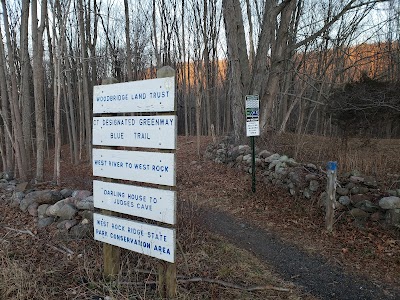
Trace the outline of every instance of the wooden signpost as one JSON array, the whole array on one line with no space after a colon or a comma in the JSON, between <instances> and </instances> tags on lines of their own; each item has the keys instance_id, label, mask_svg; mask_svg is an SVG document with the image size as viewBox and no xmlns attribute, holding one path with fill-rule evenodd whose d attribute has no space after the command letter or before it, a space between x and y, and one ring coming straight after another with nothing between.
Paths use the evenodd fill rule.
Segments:
<instances>
[{"instance_id":1,"label":"wooden signpost","mask_svg":"<svg viewBox=\"0 0 400 300\"><path fill-rule=\"evenodd\" d=\"M326 227L328 232L332 232L333 228L334 221L335 207L336 197L335 199L336 191L337 169L337 162L335 161L330 161L329 163L328 161L327 172L327 194L326 211L326 215L325 219L326 223Z\"/></svg>"},{"instance_id":2,"label":"wooden signpost","mask_svg":"<svg viewBox=\"0 0 400 300\"><path fill-rule=\"evenodd\" d=\"M119 268L118 248L123 248L154 257L164 261L164 272L159 274L159 285L161 296L173 298L176 292L176 275L175 256L176 232L174 227L176 220L176 169L175 154L177 134L177 125L175 95L175 74L172 68L164 67L159 70L169 75L157 79L98 86L94 87L93 106L93 114L102 114L93 117L93 145L98 147L93 149L93 175L105 179L93 181L94 207L102 209L102 214L94 213L94 239L104 242L104 273L106 277L118 274ZM115 216L115 212L165 223L170 225L166 226L152 225L122 217ZM120 179L153 184L152 187L118 183L110 179ZM139 113L145 113L139 116L109 115L119 113ZM116 146L136 148L122 150L114 148Z\"/></svg>"}]
</instances>

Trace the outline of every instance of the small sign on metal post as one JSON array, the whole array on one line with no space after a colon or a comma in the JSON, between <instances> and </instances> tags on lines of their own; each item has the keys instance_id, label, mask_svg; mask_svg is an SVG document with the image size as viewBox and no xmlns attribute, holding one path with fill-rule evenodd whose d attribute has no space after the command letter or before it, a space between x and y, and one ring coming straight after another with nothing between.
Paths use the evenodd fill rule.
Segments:
<instances>
[{"instance_id":1,"label":"small sign on metal post","mask_svg":"<svg viewBox=\"0 0 400 300\"><path fill-rule=\"evenodd\" d=\"M250 137L251 142L252 154L252 192L255 193L255 142L254 137L260 135L259 120L259 95L246 95L245 103L246 113L246 135Z\"/></svg>"},{"instance_id":2,"label":"small sign on metal post","mask_svg":"<svg viewBox=\"0 0 400 300\"><path fill-rule=\"evenodd\" d=\"M246 111L246 132L247 136L251 137L258 136L260 135L259 120L259 95L246 95L246 102L245 100L246 106L245 105Z\"/></svg>"}]
</instances>

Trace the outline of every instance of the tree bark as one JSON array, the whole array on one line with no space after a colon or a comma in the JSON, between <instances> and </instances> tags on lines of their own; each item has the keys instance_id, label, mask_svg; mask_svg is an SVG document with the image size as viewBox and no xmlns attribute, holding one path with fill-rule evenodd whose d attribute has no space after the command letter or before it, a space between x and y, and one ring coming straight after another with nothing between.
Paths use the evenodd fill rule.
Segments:
<instances>
[{"instance_id":1,"label":"tree bark","mask_svg":"<svg viewBox=\"0 0 400 300\"><path fill-rule=\"evenodd\" d=\"M32 146L31 148L32 138L32 134L31 132L32 128L31 115L32 111L31 107L30 90L29 88L31 79L30 70L30 62L28 48L28 34L29 12L29 8L30 0L22 1L21 25L20 38L20 55L21 77L20 93L21 101L20 100L22 111L22 127L24 139L24 144L26 151L27 166L31 166ZM30 169L27 170L27 175L30 176Z\"/></svg>"},{"instance_id":2,"label":"tree bark","mask_svg":"<svg viewBox=\"0 0 400 300\"><path fill-rule=\"evenodd\" d=\"M249 63L247 55L246 42L245 44L243 21L241 12L241 8L239 0L225 0L222 2L227 40L227 45L229 61L229 77L231 82L229 92L231 99L232 115L234 130L234 135L237 142L241 141L244 137L245 130L244 97L245 93L248 93L249 83Z\"/></svg>"},{"instance_id":3,"label":"tree bark","mask_svg":"<svg viewBox=\"0 0 400 300\"><path fill-rule=\"evenodd\" d=\"M10 32L9 30L10 28L8 20L8 15L5 0L1 0L3 9L3 18L6 37L6 43L8 50L8 61L10 74L11 90L11 96L10 100L12 121L15 137L15 153L19 175L22 180L27 180L27 157L24 144L21 115L20 110L18 103L18 88L16 78L17 80L14 57L14 50L12 46Z\"/></svg>"},{"instance_id":4,"label":"tree bark","mask_svg":"<svg viewBox=\"0 0 400 300\"><path fill-rule=\"evenodd\" d=\"M85 36L85 27L83 15L83 11L84 9L82 0L78 0L78 8L79 12L78 14L79 32L80 36L81 56L82 71L83 93L84 114L85 124L85 136L86 152L89 163L91 161L92 152L91 126L92 121L91 116L91 111L89 95L88 69L87 60L87 42ZM87 23L86 26L90 26Z\"/></svg>"},{"instance_id":5,"label":"tree bark","mask_svg":"<svg viewBox=\"0 0 400 300\"><path fill-rule=\"evenodd\" d=\"M9 172L13 171L13 156L12 145L11 126L10 111L8 95L6 78L5 52L3 43L0 43L0 84L1 106L1 115L3 123L5 130L8 134L4 135L5 150L5 154L6 158L5 163L3 166L3 170ZM2 32L0 27L0 40L3 40Z\"/></svg>"},{"instance_id":6,"label":"tree bark","mask_svg":"<svg viewBox=\"0 0 400 300\"><path fill-rule=\"evenodd\" d=\"M132 63L132 55L130 37L130 30L129 13L129 9L128 0L124 0L125 16L125 27L126 47L126 51L127 59L126 57L127 65L127 81L131 81L133 80Z\"/></svg>"},{"instance_id":7,"label":"tree bark","mask_svg":"<svg viewBox=\"0 0 400 300\"><path fill-rule=\"evenodd\" d=\"M43 181L44 172L43 170L44 158L45 144L44 121L45 108L44 99L44 78L43 55L44 51L43 40L43 35L45 20L47 17L47 0L42 1L41 14L41 24L38 28L37 7L37 0L32 0L32 33L33 55L33 70L34 74L33 79L34 83L35 107L36 155L36 181Z\"/></svg>"}]
</instances>

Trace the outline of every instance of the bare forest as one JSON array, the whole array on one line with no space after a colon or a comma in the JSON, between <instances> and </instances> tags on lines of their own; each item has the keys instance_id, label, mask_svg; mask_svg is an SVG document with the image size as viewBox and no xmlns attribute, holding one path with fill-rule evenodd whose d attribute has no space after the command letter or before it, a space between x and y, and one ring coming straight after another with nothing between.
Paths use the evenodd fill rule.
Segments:
<instances>
[{"instance_id":1,"label":"bare forest","mask_svg":"<svg viewBox=\"0 0 400 300\"><path fill-rule=\"evenodd\" d=\"M54 180L59 182L61 146L68 145L70 154L62 158L75 165L83 161L90 161L91 145L93 86L101 84L102 79L112 77L121 82L154 78L158 68L169 64L176 70L179 135L224 135L232 132L238 141L245 137L244 95L259 94L261 102L261 121L262 135L290 133L324 136L354 136L384 138L399 138L400 134L400 51L399 47L400 29L399 17L400 1L358 0L337 1L333 0L148 0L144 1L126 0L1 0L0 33L0 140L1 168L5 171L12 171L21 179L35 179L39 182L44 180L44 160L54 152Z\"/></svg>"}]
</instances>

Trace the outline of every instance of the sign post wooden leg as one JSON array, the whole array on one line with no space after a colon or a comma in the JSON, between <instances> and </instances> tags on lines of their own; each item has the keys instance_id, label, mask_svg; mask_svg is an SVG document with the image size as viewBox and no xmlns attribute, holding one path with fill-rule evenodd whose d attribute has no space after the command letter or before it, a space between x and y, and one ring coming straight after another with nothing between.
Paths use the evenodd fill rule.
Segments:
<instances>
[{"instance_id":1,"label":"sign post wooden leg","mask_svg":"<svg viewBox=\"0 0 400 300\"><path fill-rule=\"evenodd\" d=\"M175 298L176 294L177 283L176 278L176 264L174 263L167 263L166 268L166 292L168 299L170 299Z\"/></svg>"},{"instance_id":2,"label":"sign post wooden leg","mask_svg":"<svg viewBox=\"0 0 400 300\"><path fill-rule=\"evenodd\" d=\"M176 278L176 263L160 263L158 268L159 272L158 277L159 275L159 286L161 298L166 296L169 299L174 299L176 296L177 283ZM163 78L168 77L175 76L175 70L169 66L165 66L157 70L157 78ZM176 112L176 97L175 99L175 114Z\"/></svg>"},{"instance_id":3,"label":"sign post wooden leg","mask_svg":"<svg viewBox=\"0 0 400 300\"><path fill-rule=\"evenodd\" d=\"M116 276L117 276L119 272L120 262L120 249L119 247L104 243L103 246L103 253L104 269L103 273L105 278L108 279L112 279ZM114 214L110 211L106 210L102 210L102 214L111 216Z\"/></svg>"},{"instance_id":4,"label":"sign post wooden leg","mask_svg":"<svg viewBox=\"0 0 400 300\"><path fill-rule=\"evenodd\" d=\"M103 243L103 259L104 267L103 274L105 278L109 280L113 278L118 275L119 271L120 263L120 248L106 243ZM112 84L118 81L114 78L107 78L102 81L102 85ZM110 216L115 215L112 211L106 210L102 210L102 214ZM110 181L109 179L105 179L105 181Z\"/></svg>"}]
</instances>

